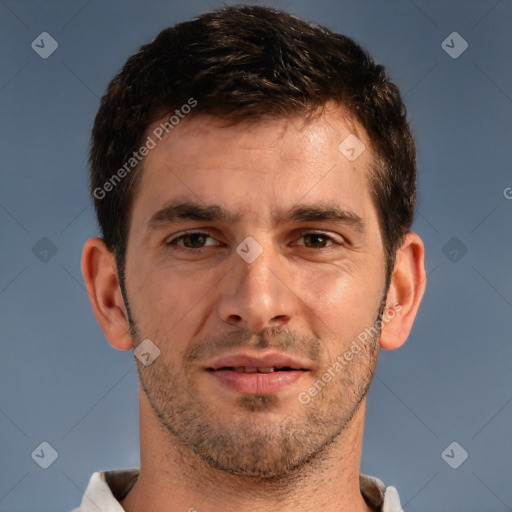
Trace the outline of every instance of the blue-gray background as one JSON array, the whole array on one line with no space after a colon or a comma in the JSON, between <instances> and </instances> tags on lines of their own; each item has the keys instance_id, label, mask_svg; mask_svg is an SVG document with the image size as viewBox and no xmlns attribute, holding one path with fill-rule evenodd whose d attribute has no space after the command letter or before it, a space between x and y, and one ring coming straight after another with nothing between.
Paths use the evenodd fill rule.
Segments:
<instances>
[{"instance_id":1,"label":"blue-gray background","mask_svg":"<svg viewBox=\"0 0 512 512\"><path fill-rule=\"evenodd\" d=\"M512 57L512 1L360 1L278 0L269 3L353 37L386 66L403 92L418 145L420 197L414 228L427 244L428 287L408 344L396 352L382 352L375 380L370 391L361 469L398 488L406 512L498 512L512 510L512 341L512 175L511 171ZM0 272L1 350L0 367L0 511L68 511L79 503L92 471L138 465L137 377L132 352L119 352L109 346L92 313L79 267L83 241L98 234L88 193L86 158L89 134L99 100L112 76L140 45L151 40L161 29L220 5L216 0L162 1L0 1L0 229L2 246ZM45 440L58 452L58 459L45 471L30 454ZM56 51L44 60L30 45L45 31L59 43ZM455 31L470 45L456 60L444 50L459 51L463 42L459 39L441 43ZM465 449L470 456L455 470L444 461L459 462ZM455 440L458 446L443 459L442 452Z\"/></svg>"}]
</instances>

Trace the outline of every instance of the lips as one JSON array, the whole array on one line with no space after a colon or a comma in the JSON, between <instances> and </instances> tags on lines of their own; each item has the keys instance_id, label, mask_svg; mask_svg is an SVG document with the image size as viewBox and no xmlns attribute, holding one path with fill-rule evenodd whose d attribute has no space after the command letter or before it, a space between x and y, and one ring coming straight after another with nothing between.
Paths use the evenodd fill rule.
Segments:
<instances>
[{"instance_id":1,"label":"lips","mask_svg":"<svg viewBox=\"0 0 512 512\"><path fill-rule=\"evenodd\" d=\"M269 353L264 355L237 354L221 358L213 362L207 369L215 371L222 369L228 369L234 371L248 373L270 373L273 371L308 371L309 369L305 363L286 355L277 353Z\"/></svg>"},{"instance_id":2,"label":"lips","mask_svg":"<svg viewBox=\"0 0 512 512\"><path fill-rule=\"evenodd\" d=\"M265 395L274 394L283 390L299 379L310 370L306 364L298 360L280 353L269 353L262 355L246 354L232 355L218 359L205 369L224 387L241 394L250 394Z\"/></svg>"},{"instance_id":3,"label":"lips","mask_svg":"<svg viewBox=\"0 0 512 512\"><path fill-rule=\"evenodd\" d=\"M234 371L240 373L271 373L275 371L294 371L293 369L286 367L281 368L271 367L260 368L243 366L237 367L230 367L225 369Z\"/></svg>"}]
</instances>

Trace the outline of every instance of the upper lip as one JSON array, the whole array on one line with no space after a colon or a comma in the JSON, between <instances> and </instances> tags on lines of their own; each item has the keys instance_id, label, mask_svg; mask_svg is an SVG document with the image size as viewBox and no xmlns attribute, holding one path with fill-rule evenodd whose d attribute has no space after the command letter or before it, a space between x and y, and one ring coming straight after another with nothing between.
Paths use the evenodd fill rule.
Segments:
<instances>
[{"instance_id":1,"label":"upper lip","mask_svg":"<svg viewBox=\"0 0 512 512\"><path fill-rule=\"evenodd\" d=\"M308 366L299 360L288 355L275 352L263 354L237 353L222 357L217 359L207 366L207 369L216 370L223 368L234 367L267 368L271 367L278 368L283 368L285 367L298 370L309 370Z\"/></svg>"}]
</instances>

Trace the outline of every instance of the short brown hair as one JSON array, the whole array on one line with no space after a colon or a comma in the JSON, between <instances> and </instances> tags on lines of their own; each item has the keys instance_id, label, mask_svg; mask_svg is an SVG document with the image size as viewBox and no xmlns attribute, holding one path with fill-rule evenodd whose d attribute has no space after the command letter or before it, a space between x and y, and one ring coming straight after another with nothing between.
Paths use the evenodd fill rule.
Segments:
<instances>
[{"instance_id":1,"label":"short brown hair","mask_svg":"<svg viewBox=\"0 0 512 512\"><path fill-rule=\"evenodd\" d=\"M115 254L120 273L123 278L131 205L140 167L129 173L101 199L96 193L140 147L150 124L179 108L193 98L197 103L188 116L213 115L235 122L268 120L290 115L307 116L332 101L344 107L366 130L375 156L369 179L372 198L377 207L386 263L386 290L394 266L395 254L412 223L417 193L415 144L406 119L406 111L397 87L389 79L383 66L375 64L367 52L351 39L277 9L239 5L215 10L164 30L150 43L143 46L130 58L108 86L95 120L90 151L91 187L99 224L107 247Z\"/></svg>"}]
</instances>

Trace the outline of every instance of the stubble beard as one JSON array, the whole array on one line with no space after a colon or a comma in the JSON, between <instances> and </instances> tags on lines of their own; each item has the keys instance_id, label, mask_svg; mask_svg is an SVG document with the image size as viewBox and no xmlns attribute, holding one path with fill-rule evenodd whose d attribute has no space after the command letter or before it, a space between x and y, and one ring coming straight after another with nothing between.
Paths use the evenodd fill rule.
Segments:
<instances>
[{"instance_id":1,"label":"stubble beard","mask_svg":"<svg viewBox=\"0 0 512 512\"><path fill-rule=\"evenodd\" d=\"M188 367L186 360L180 368L175 368L166 360L163 348L172 346L172 339L159 344L162 354L148 367L138 364L139 379L143 390L162 427L179 441L184 448L192 451L211 468L242 477L275 481L296 476L304 468L314 462L320 462L328 456L330 446L347 427L367 393L377 365L379 332L336 376L306 406L297 400L297 409L290 415L279 414L282 399L277 395L253 396L241 396L235 401L240 413L223 420L216 409L209 404L202 402L193 379L186 371ZM289 332L272 329L260 335L257 344L251 346L281 348L292 345L296 338ZM135 348L142 339L132 318L130 325ZM312 347L313 340L309 340L311 354L320 353L319 341ZM237 336L238 341L231 336L231 346L247 347ZM381 303L374 326L381 318L385 303ZM208 344L204 342L198 348L204 351ZM331 364L343 351L331 358ZM325 368L318 373L317 379L325 372ZM344 352L348 345L343 343ZM281 340L277 344L271 340Z\"/></svg>"}]
</instances>

